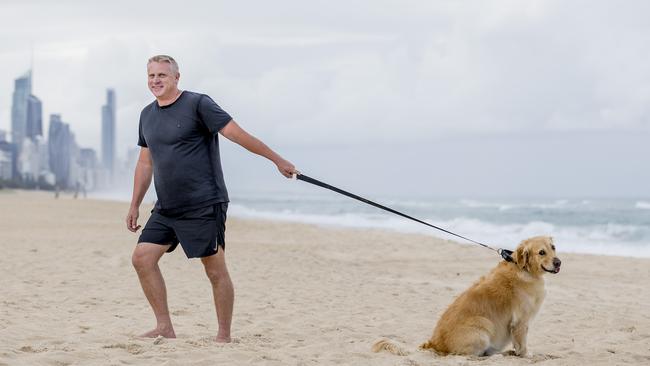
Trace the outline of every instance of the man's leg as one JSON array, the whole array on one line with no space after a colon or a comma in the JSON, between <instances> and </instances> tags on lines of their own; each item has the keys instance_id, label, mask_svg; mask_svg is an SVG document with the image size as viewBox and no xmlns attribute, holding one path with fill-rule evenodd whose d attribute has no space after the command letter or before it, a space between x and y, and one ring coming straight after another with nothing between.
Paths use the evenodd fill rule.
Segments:
<instances>
[{"instance_id":1,"label":"man's leg","mask_svg":"<svg viewBox=\"0 0 650 366\"><path fill-rule=\"evenodd\" d=\"M165 284L158 263L163 254L170 248L170 245L163 245L148 243L138 243L133 253L132 260L133 265L138 275L144 293L151 306L155 316L157 324L155 329L141 335L144 337L153 337L162 336L168 338L176 338L169 314Z\"/></svg>"},{"instance_id":2,"label":"man's leg","mask_svg":"<svg viewBox=\"0 0 650 366\"><path fill-rule=\"evenodd\" d=\"M225 250L219 246L218 254L207 257L202 257L201 259L208 277L212 285L214 299L219 327L216 341L222 343L226 343L231 341L230 333L234 300L234 288L226 266L225 257Z\"/></svg>"}]
</instances>

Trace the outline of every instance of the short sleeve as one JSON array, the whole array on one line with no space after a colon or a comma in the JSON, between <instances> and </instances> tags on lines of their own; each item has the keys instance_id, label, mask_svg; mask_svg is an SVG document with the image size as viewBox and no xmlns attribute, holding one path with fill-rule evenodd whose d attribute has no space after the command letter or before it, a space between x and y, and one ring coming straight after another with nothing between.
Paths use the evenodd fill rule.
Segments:
<instances>
[{"instance_id":1,"label":"short sleeve","mask_svg":"<svg viewBox=\"0 0 650 366\"><path fill-rule=\"evenodd\" d=\"M199 100L197 109L198 115L211 134L215 135L232 120L232 117L219 106L213 99L206 95L201 95Z\"/></svg>"},{"instance_id":2,"label":"short sleeve","mask_svg":"<svg viewBox=\"0 0 650 366\"><path fill-rule=\"evenodd\" d=\"M138 145L142 147L148 147L145 138L143 134L142 123L142 117L140 118L139 127L139 132Z\"/></svg>"}]
</instances>

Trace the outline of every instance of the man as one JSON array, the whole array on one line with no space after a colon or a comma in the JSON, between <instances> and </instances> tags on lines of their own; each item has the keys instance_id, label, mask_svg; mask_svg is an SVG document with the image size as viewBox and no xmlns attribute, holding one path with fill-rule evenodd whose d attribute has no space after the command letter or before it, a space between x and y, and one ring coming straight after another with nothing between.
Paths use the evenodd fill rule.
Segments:
<instances>
[{"instance_id":1,"label":"man","mask_svg":"<svg viewBox=\"0 0 650 366\"><path fill-rule=\"evenodd\" d=\"M267 158L275 163L280 173L289 178L295 171L294 165L285 160L262 142L245 131L208 96L178 89L180 75L177 63L171 56L159 55L148 59L148 86L156 100L144 108L140 116L138 144L141 149L134 176L134 189L130 208L126 220L127 229L135 233L138 229L139 207L153 177L158 198L151 216L143 229L133 253L132 260L145 295L156 317L156 328L141 336L174 338L175 334L169 314L165 284L158 263L164 253L173 251L179 242L188 258L200 258L211 283L219 326L216 342L229 342L234 298L234 289L225 263L225 224L228 199L219 158L218 133L254 153Z\"/></svg>"}]
</instances>

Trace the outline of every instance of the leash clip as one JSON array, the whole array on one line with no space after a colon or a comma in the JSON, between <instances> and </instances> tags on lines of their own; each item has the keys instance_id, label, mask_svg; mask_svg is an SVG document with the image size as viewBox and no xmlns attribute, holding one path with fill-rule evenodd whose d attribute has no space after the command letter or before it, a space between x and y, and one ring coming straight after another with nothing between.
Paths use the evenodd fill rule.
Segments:
<instances>
[{"instance_id":1,"label":"leash clip","mask_svg":"<svg viewBox=\"0 0 650 366\"><path fill-rule=\"evenodd\" d=\"M504 249L499 249L498 248L497 253L500 254L503 259L508 262L514 262L512 255L513 251Z\"/></svg>"}]
</instances>

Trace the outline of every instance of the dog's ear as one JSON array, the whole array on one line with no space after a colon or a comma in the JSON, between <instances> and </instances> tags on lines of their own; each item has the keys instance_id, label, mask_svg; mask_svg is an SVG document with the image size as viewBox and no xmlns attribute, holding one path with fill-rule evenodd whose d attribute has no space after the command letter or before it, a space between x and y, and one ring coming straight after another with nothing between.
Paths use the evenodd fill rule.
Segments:
<instances>
[{"instance_id":1,"label":"dog's ear","mask_svg":"<svg viewBox=\"0 0 650 366\"><path fill-rule=\"evenodd\" d=\"M529 264L529 251L526 245L521 245L516 249L515 253L514 258L513 258L518 267L522 269L527 269Z\"/></svg>"}]
</instances>

